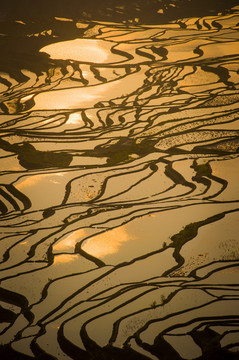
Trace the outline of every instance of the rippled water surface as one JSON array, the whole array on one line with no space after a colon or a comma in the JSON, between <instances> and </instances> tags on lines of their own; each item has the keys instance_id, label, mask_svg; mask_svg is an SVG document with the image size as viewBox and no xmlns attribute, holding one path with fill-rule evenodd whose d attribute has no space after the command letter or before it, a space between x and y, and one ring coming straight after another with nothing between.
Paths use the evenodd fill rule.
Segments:
<instances>
[{"instance_id":1,"label":"rippled water surface","mask_svg":"<svg viewBox=\"0 0 239 360\"><path fill-rule=\"evenodd\" d=\"M140 24L137 19L133 22L82 21L56 17L53 23L39 32L33 25L18 19L8 27L7 36L1 28L1 42L6 48L4 67L0 74L1 103L0 108L0 212L1 287L0 292L0 351L4 359L136 359L239 359L239 280L238 151L239 63L238 44L239 6L229 13L202 17L185 18L158 25Z\"/></svg>"}]
</instances>

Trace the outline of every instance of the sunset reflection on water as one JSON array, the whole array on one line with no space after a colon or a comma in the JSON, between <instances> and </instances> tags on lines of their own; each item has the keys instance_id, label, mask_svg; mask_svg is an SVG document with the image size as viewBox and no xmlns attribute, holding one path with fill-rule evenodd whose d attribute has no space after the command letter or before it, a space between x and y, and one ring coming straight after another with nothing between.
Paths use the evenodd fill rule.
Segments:
<instances>
[{"instance_id":1,"label":"sunset reflection on water","mask_svg":"<svg viewBox=\"0 0 239 360\"><path fill-rule=\"evenodd\" d=\"M113 254L118 252L120 248L125 242L130 241L135 239L134 235L128 234L125 228L116 228L95 236L85 241L82 246L83 250L92 255L101 258L103 258L108 255Z\"/></svg>"},{"instance_id":2,"label":"sunset reflection on water","mask_svg":"<svg viewBox=\"0 0 239 360\"><path fill-rule=\"evenodd\" d=\"M181 0L148 2L137 0L137 7L131 9L134 16L123 23L112 18L113 0L103 0L111 4L100 14L101 4L80 14L53 12L47 21L43 16L36 21L21 16L6 21L0 16L0 39L2 48L0 80L0 166L1 170L0 193L0 310L2 323L0 327L0 359L32 358L100 360L167 359L234 360L234 354L238 355L239 314L238 309L239 230L238 211L238 151L239 66L238 43L239 7L220 10L221 2L215 2L215 12L199 13L187 10L197 0ZM154 3L158 21L143 22L139 11ZM124 15L127 5L114 8L115 14ZM47 10L53 5L62 1L48 1ZM88 5L74 0L75 7ZM94 20L90 11L103 17ZM181 9L183 18L175 15Z\"/></svg>"}]
</instances>

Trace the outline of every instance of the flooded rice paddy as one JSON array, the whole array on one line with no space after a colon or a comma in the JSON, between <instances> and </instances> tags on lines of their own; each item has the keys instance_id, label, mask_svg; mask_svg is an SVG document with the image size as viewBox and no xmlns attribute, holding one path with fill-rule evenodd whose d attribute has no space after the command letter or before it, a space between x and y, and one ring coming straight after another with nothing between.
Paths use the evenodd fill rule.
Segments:
<instances>
[{"instance_id":1,"label":"flooded rice paddy","mask_svg":"<svg viewBox=\"0 0 239 360\"><path fill-rule=\"evenodd\" d=\"M238 188L239 168L238 148L239 66L238 41L239 7L234 7L229 14L182 18L162 24L140 24L137 18L132 22L83 21L56 16L50 25L38 32L37 26L18 19L13 23L2 26L0 40L6 50L0 77L1 104L0 109L0 238L1 261L0 266L0 353L3 359L79 359L87 360L146 359L178 360L187 359L239 359L239 225Z\"/></svg>"}]
</instances>

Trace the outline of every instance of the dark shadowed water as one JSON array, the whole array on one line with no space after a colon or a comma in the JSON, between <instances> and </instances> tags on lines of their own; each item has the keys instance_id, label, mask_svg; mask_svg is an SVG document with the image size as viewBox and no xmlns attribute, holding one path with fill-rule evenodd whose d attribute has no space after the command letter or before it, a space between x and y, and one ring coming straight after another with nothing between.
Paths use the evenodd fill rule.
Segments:
<instances>
[{"instance_id":1,"label":"dark shadowed water","mask_svg":"<svg viewBox=\"0 0 239 360\"><path fill-rule=\"evenodd\" d=\"M65 2L55 0L47 4L43 2L34 7L27 1L3 1L0 26L0 43L2 51L0 62L0 276L0 359L148 360L239 359L239 189L238 138L239 78L239 6L234 2L202 2L201 7L194 1L103 1L101 6L91 1L84 3L69 0L69 8Z\"/></svg>"}]
</instances>

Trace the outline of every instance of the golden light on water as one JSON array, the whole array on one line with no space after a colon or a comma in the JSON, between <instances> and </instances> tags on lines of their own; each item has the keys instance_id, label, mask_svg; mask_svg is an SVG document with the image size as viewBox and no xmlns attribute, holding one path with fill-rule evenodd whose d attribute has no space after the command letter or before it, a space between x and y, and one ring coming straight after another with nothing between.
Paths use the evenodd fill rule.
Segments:
<instances>
[{"instance_id":1,"label":"golden light on water","mask_svg":"<svg viewBox=\"0 0 239 360\"><path fill-rule=\"evenodd\" d=\"M32 176L26 179L25 179L19 183L18 183L14 186L19 190L20 190L27 187L37 184L42 178L43 177L47 176L45 175L39 175L37 176Z\"/></svg>"},{"instance_id":2,"label":"golden light on water","mask_svg":"<svg viewBox=\"0 0 239 360\"><path fill-rule=\"evenodd\" d=\"M54 59L68 60L68 59L85 62L103 63L106 62L109 55L112 44L101 40L87 39L76 39L48 45L42 48L39 52L45 52L50 55L51 58Z\"/></svg>"},{"instance_id":3,"label":"golden light on water","mask_svg":"<svg viewBox=\"0 0 239 360\"><path fill-rule=\"evenodd\" d=\"M169 349L181 359L205 358L209 348L220 356L238 351L235 318L238 314L239 228L238 205L238 119L236 115L239 101L238 42L239 7L231 11L227 3L227 15L216 15L218 9L212 5L210 16L194 13L194 18L182 18L180 14L187 16L187 1L175 0L173 5L162 0L160 6L152 8L152 20L139 1L136 7L112 6L103 10L86 4L87 12L71 6L59 8L59 0L34 19L38 9L20 16L16 12L0 23L0 31L3 35L0 80L1 103L0 108L0 168L3 172L0 187L1 243L1 287L6 295L1 301L4 322L0 324L0 344L16 356L33 358L36 352L57 359L64 359L77 352L83 356L92 353L92 344L101 357L114 355L114 347L121 351L122 358L127 357L127 348L131 346L135 354L152 356L151 345L163 338L162 357L167 357ZM205 346L199 346L202 338L208 338L208 331L214 334ZM26 303L30 317L20 310Z\"/></svg>"},{"instance_id":4,"label":"golden light on water","mask_svg":"<svg viewBox=\"0 0 239 360\"><path fill-rule=\"evenodd\" d=\"M62 173L58 172L60 173L49 174L45 174L35 175L25 178L20 182L15 184L15 187L19 190L33 186L38 184L42 181L48 181L55 184L59 184L61 183L57 180L59 176L60 177L63 176L63 173Z\"/></svg>"},{"instance_id":5,"label":"golden light on water","mask_svg":"<svg viewBox=\"0 0 239 360\"><path fill-rule=\"evenodd\" d=\"M60 251L65 251L75 247L76 242L77 242L86 235L86 233L84 229L80 229L76 231L75 231L69 235L65 238L61 240L53 246L53 250Z\"/></svg>"},{"instance_id":6,"label":"golden light on water","mask_svg":"<svg viewBox=\"0 0 239 360\"><path fill-rule=\"evenodd\" d=\"M139 72L130 74L126 77L123 77L117 80L111 81L105 84L100 84L95 86L81 87L76 88L62 89L51 91L47 91L36 94L34 101L35 103L31 110L73 109L86 108L94 107L97 102L103 101L107 101L113 98L123 97L130 93L134 91L143 84L144 78L144 73L145 69L143 65Z\"/></svg>"},{"instance_id":7,"label":"golden light on water","mask_svg":"<svg viewBox=\"0 0 239 360\"><path fill-rule=\"evenodd\" d=\"M58 255L54 257L54 263L56 264L60 263L64 263L71 262L77 260L79 256L76 254L77 255L65 254L60 254L62 255Z\"/></svg>"},{"instance_id":8,"label":"golden light on water","mask_svg":"<svg viewBox=\"0 0 239 360\"><path fill-rule=\"evenodd\" d=\"M95 236L89 239L82 245L82 249L88 253L94 256L103 258L104 257L111 254L117 253L122 245L126 242L135 239L135 237L130 235L123 227L119 227L119 228L114 229Z\"/></svg>"},{"instance_id":9,"label":"golden light on water","mask_svg":"<svg viewBox=\"0 0 239 360\"><path fill-rule=\"evenodd\" d=\"M82 121L82 117L81 114L76 112L77 113L74 113L70 114L68 119L66 123L66 124L70 125L68 124L76 124L80 126L80 125L84 126L85 125L83 119Z\"/></svg>"},{"instance_id":10,"label":"golden light on water","mask_svg":"<svg viewBox=\"0 0 239 360\"><path fill-rule=\"evenodd\" d=\"M54 17L55 20L68 22L72 22L73 20L73 19L62 17Z\"/></svg>"}]
</instances>

